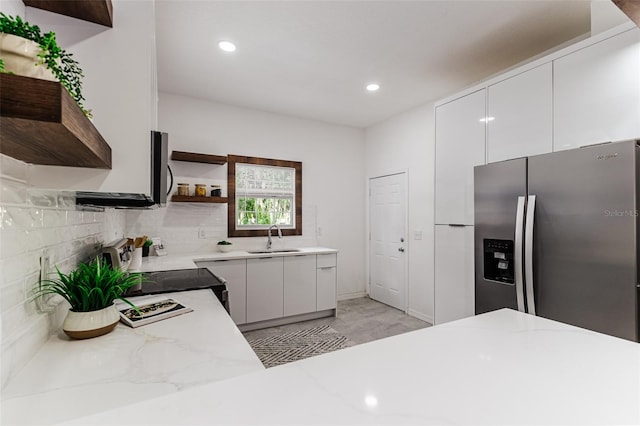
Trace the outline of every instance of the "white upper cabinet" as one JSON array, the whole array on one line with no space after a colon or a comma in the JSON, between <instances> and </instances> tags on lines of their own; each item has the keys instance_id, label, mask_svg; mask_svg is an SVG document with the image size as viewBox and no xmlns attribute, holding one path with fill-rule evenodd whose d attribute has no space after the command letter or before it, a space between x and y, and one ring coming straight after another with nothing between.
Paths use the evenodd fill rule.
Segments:
<instances>
[{"instance_id":1,"label":"white upper cabinet","mask_svg":"<svg viewBox=\"0 0 640 426\"><path fill-rule=\"evenodd\" d=\"M547 63L490 86L487 95L487 163L551 152L552 148L552 63Z\"/></svg>"},{"instance_id":2,"label":"white upper cabinet","mask_svg":"<svg viewBox=\"0 0 640 426\"><path fill-rule=\"evenodd\" d=\"M563 150L605 142L623 140L640 137L640 29L636 28L584 48L554 61L554 151Z\"/></svg>"},{"instance_id":3,"label":"white upper cabinet","mask_svg":"<svg viewBox=\"0 0 640 426\"><path fill-rule=\"evenodd\" d=\"M486 119L485 100L486 89L483 89L437 107L436 112L436 165L435 188L436 205L435 218L436 224L458 224L473 225L474 210L473 203L474 192L473 187L473 166L485 164L485 123Z\"/></svg>"}]
</instances>

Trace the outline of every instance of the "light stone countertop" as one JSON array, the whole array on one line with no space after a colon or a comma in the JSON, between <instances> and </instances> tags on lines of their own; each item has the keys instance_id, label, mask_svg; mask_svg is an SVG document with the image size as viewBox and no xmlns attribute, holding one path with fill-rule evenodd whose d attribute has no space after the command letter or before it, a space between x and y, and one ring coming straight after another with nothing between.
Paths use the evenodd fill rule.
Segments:
<instances>
[{"instance_id":1,"label":"light stone countertop","mask_svg":"<svg viewBox=\"0 0 640 426\"><path fill-rule=\"evenodd\" d=\"M195 386L263 370L263 366L251 348L211 290L166 293L195 311L134 329L120 323L112 333L92 339L73 341L61 332L53 336L2 392L1 425L65 423L72 419L171 393ZM137 300L156 296L130 298Z\"/></svg>"},{"instance_id":2,"label":"light stone countertop","mask_svg":"<svg viewBox=\"0 0 640 426\"><path fill-rule=\"evenodd\" d=\"M142 272L150 272L167 270L188 269L196 268L195 262L206 261L244 259L254 258L292 256L304 254L322 254L337 253L337 250L323 247L306 247L304 248L295 248L299 251L292 252L252 253L242 250L232 251L227 253L217 252L204 252L184 254L168 254L165 256L151 256L144 258L140 270Z\"/></svg>"},{"instance_id":3,"label":"light stone countertop","mask_svg":"<svg viewBox=\"0 0 640 426\"><path fill-rule=\"evenodd\" d=\"M299 425L304 424L341 425L460 424L489 425L640 424L640 345L624 340L510 310L505 309L360 345L224 381L217 382L76 420L70 424L87 425L159 424L166 425Z\"/></svg>"}]
</instances>

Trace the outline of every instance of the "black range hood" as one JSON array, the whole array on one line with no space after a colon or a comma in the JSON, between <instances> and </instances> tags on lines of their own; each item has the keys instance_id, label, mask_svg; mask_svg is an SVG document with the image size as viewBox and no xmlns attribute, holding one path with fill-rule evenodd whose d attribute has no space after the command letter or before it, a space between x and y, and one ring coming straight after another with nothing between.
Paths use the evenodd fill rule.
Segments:
<instances>
[{"instance_id":1,"label":"black range hood","mask_svg":"<svg viewBox=\"0 0 640 426\"><path fill-rule=\"evenodd\" d=\"M150 195L133 193L99 192L76 191L76 205L81 206L126 208L133 209L148 209L166 205L167 195L168 147L168 134L152 130L151 135L151 182Z\"/></svg>"}]
</instances>

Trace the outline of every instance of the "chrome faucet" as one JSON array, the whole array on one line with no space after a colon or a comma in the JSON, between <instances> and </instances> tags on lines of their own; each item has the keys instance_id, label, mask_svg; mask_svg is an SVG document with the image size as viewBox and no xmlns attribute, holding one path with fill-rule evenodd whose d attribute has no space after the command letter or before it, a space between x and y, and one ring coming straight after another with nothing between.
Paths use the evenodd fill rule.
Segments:
<instances>
[{"instance_id":1,"label":"chrome faucet","mask_svg":"<svg viewBox=\"0 0 640 426\"><path fill-rule=\"evenodd\" d=\"M274 224L269 227L268 232L267 250L270 250L272 245L272 236L271 231L274 227L277 229L278 233L278 238L282 239L282 234L281 230L278 225Z\"/></svg>"}]
</instances>

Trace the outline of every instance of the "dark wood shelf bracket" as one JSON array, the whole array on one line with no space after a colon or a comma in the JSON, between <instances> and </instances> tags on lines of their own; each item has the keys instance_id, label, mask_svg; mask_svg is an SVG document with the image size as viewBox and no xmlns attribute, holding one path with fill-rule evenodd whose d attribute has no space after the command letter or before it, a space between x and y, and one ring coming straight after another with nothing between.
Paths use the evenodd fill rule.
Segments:
<instances>
[{"instance_id":1,"label":"dark wood shelf bracket","mask_svg":"<svg viewBox=\"0 0 640 426\"><path fill-rule=\"evenodd\" d=\"M23 3L28 6L67 16L98 24L113 28L113 8L111 0L23 0Z\"/></svg>"}]
</instances>

